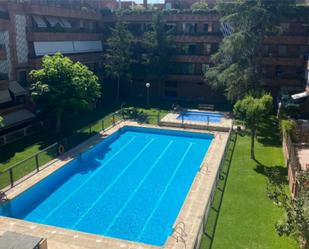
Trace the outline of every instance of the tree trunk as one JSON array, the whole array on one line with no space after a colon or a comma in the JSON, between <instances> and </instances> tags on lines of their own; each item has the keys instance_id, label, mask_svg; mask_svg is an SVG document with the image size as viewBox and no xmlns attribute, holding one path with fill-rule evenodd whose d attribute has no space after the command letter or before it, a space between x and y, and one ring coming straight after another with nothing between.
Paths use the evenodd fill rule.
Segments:
<instances>
[{"instance_id":1,"label":"tree trunk","mask_svg":"<svg viewBox=\"0 0 309 249\"><path fill-rule=\"evenodd\" d=\"M255 157L254 149L255 143L255 129L252 129L251 132L251 159L253 159L254 161Z\"/></svg>"},{"instance_id":2,"label":"tree trunk","mask_svg":"<svg viewBox=\"0 0 309 249\"><path fill-rule=\"evenodd\" d=\"M117 104L119 104L120 94L120 77L118 77L117 80L117 95L116 100Z\"/></svg>"},{"instance_id":3,"label":"tree trunk","mask_svg":"<svg viewBox=\"0 0 309 249\"><path fill-rule=\"evenodd\" d=\"M57 113L59 114L56 114L56 131L57 133L60 132L61 128L61 114Z\"/></svg>"}]
</instances>

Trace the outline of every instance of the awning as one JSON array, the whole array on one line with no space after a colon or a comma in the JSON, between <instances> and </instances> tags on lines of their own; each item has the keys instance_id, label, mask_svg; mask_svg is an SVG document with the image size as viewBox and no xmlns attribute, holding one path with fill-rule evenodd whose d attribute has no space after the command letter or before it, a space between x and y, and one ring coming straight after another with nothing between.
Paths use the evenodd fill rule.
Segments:
<instances>
[{"instance_id":1,"label":"awning","mask_svg":"<svg viewBox=\"0 0 309 249\"><path fill-rule=\"evenodd\" d=\"M12 81L10 82L9 83L9 89L14 95L15 96L19 96L26 95L27 93L25 89L17 82L16 81Z\"/></svg>"},{"instance_id":2,"label":"awning","mask_svg":"<svg viewBox=\"0 0 309 249\"><path fill-rule=\"evenodd\" d=\"M70 22L66 19L64 18L60 18L62 25L62 27L67 28L72 28L72 26Z\"/></svg>"},{"instance_id":3,"label":"awning","mask_svg":"<svg viewBox=\"0 0 309 249\"><path fill-rule=\"evenodd\" d=\"M33 18L35 22L39 28L47 28L47 25L44 20L41 16L33 16Z\"/></svg>"},{"instance_id":4,"label":"awning","mask_svg":"<svg viewBox=\"0 0 309 249\"><path fill-rule=\"evenodd\" d=\"M3 118L4 128L10 127L11 126L20 124L28 121L36 117L35 116L32 112L31 112L26 109L22 109L17 111L3 115Z\"/></svg>"},{"instance_id":5,"label":"awning","mask_svg":"<svg viewBox=\"0 0 309 249\"><path fill-rule=\"evenodd\" d=\"M306 91L304 92L292 95L292 97L291 95L292 99L296 100L299 99L304 98L309 96L309 93Z\"/></svg>"},{"instance_id":6,"label":"awning","mask_svg":"<svg viewBox=\"0 0 309 249\"><path fill-rule=\"evenodd\" d=\"M10 102L12 100L11 97L11 96L8 90L0 90L0 104L3 103Z\"/></svg>"},{"instance_id":7,"label":"awning","mask_svg":"<svg viewBox=\"0 0 309 249\"><path fill-rule=\"evenodd\" d=\"M63 26L59 18L55 17L52 17L46 16L47 21L48 21L52 28L53 27L54 27L58 24L61 26Z\"/></svg>"}]
</instances>

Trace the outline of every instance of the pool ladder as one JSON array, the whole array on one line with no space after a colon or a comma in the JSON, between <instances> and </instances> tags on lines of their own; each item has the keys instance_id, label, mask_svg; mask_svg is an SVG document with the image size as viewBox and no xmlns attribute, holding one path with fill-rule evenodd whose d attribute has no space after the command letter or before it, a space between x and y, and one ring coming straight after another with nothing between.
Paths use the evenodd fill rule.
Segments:
<instances>
[{"instance_id":1,"label":"pool ladder","mask_svg":"<svg viewBox=\"0 0 309 249\"><path fill-rule=\"evenodd\" d=\"M199 172L204 173L205 174L209 172L209 168L208 163L207 164L206 162L202 164L199 170Z\"/></svg>"},{"instance_id":2,"label":"pool ladder","mask_svg":"<svg viewBox=\"0 0 309 249\"><path fill-rule=\"evenodd\" d=\"M185 223L181 221L182 222L178 222L173 228L173 236L176 240L176 242L181 242L183 243L185 248L186 248L186 241L185 237L187 237L187 233L185 231Z\"/></svg>"}]
</instances>

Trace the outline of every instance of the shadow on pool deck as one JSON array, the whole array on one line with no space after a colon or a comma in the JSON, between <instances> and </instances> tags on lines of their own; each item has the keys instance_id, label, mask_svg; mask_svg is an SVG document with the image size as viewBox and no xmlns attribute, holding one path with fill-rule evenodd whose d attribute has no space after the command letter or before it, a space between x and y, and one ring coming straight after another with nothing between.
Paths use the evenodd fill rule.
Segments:
<instances>
[{"instance_id":1,"label":"shadow on pool deck","mask_svg":"<svg viewBox=\"0 0 309 249\"><path fill-rule=\"evenodd\" d=\"M212 247L213 240L215 236L215 233L218 219L225 190L226 185L228 176L235 147L237 138L237 133L233 133L230 141L228 145L228 152L226 157L224 163L223 167L220 172L219 179L215 193L214 199L210 209L208 218L204 228L203 247L203 249L211 249Z\"/></svg>"}]
</instances>

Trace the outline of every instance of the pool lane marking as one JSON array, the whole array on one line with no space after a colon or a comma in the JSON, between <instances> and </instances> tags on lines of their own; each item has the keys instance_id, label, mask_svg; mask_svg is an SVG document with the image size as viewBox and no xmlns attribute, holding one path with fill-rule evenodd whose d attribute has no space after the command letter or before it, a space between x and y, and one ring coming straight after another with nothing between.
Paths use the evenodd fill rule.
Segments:
<instances>
[{"instance_id":1,"label":"pool lane marking","mask_svg":"<svg viewBox=\"0 0 309 249\"><path fill-rule=\"evenodd\" d=\"M95 176L96 176L98 172L100 172L105 165L106 165L113 159L128 146L135 140L136 136L134 136L125 144L113 155L108 159L101 165L99 170L94 175L95 171L91 174L89 176L82 184L73 191L60 203L41 221L44 222L49 218L56 212L57 212L60 207L72 197L83 187Z\"/></svg>"},{"instance_id":2,"label":"pool lane marking","mask_svg":"<svg viewBox=\"0 0 309 249\"><path fill-rule=\"evenodd\" d=\"M82 214L73 225L71 228L76 228L82 220L95 206L95 205L99 203L103 197L118 181L124 174L133 164L142 154L151 144L154 140L157 140L154 138L152 138L143 148L140 152L135 155L130 162L120 173L105 189L98 197L95 202L93 202L87 210L87 211Z\"/></svg>"},{"instance_id":3,"label":"pool lane marking","mask_svg":"<svg viewBox=\"0 0 309 249\"><path fill-rule=\"evenodd\" d=\"M150 221L160 205L162 200L175 177L176 175L176 174L180 168L180 167L187 156L194 143L190 142L188 147L183 155L171 177L166 186L163 192L157 202L154 208L151 213L148 217L140 233L137 238L137 241L140 241Z\"/></svg>"},{"instance_id":4,"label":"pool lane marking","mask_svg":"<svg viewBox=\"0 0 309 249\"><path fill-rule=\"evenodd\" d=\"M154 162L145 175L134 190L126 201L121 208L114 217L112 221L108 227L105 230L104 234L107 234L109 231L113 226L117 220L121 215L123 211L124 211L135 195L139 190L152 172L154 168L158 165L159 162L163 157L170 147L174 141L175 140L171 140L161 153L160 155Z\"/></svg>"}]
</instances>

